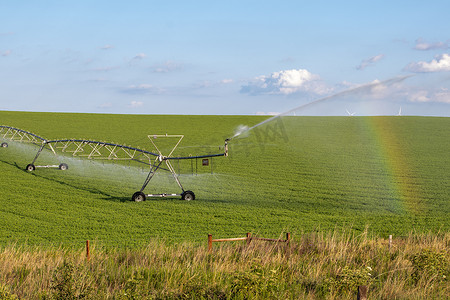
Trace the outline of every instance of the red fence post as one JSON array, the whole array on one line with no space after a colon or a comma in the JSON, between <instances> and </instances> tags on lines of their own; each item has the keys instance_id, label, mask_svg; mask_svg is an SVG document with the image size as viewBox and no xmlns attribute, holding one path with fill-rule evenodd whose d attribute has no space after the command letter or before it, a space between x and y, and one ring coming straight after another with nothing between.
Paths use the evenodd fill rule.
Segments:
<instances>
[{"instance_id":1,"label":"red fence post","mask_svg":"<svg viewBox=\"0 0 450 300\"><path fill-rule=\"evenodd\" d=\"M89 240L86 240L86 258L89 262L90 258L90 249Z\"/></svg>"},{"instance_id":2,"label":"red fence post","mask_svg":"<svg viewBox=\"0 0 450 300\"><path fill-rule=\"evenodd\" d=\"M212 235L210 234L208 234L208 251L211 252L212 250Z\"/></svg>"}]
</instances>

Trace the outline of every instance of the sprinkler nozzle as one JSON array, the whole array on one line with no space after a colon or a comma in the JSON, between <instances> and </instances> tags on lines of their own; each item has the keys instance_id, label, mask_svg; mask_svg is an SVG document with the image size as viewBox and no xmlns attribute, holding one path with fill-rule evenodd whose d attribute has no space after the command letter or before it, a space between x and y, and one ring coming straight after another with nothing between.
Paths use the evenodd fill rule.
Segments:
<instances>
[{"instance_id":1,"label":"sprinkler nozzle","mask_svg":"<svg viewBox=\"0 0 450 300\"><path fill-rule=\"evenodd\" d=\"M228 141L231 140L227 138L225 141L224 150L224 156L227 157L228 157Z\"/></svg>"}]
</instances>

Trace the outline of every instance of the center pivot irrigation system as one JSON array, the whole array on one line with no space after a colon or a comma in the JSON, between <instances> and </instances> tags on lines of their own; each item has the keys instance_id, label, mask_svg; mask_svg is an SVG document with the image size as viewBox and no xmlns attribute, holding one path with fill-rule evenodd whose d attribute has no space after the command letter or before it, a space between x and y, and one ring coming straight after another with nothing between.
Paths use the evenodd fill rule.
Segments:
<instances>
[{"instance_id":1,"label":"center pivot irrigation system","mask_svg":"<svg viewBox=\"0 0 450 300\"><path fill-rule=\"evenodd\" d=\"M132 200L138 202L145 201L147 197L167 197L180 196L184 200L195 200L195 195L192 191L184 189L172 164L171 161L178 160L203 159L223 156L228 157L228 145L229 139L225 140L224 153L191 156L174 157L173 154L177 148L184 136L182 135L147 135L157 152L155 153L134 147L112 143L82 139L68 139L48 140L30 132L20 129L8 126L0 125L0 139L34 144L39 148L32 162L26 166L26 170L31 172L38 168L58 168L61 170L67 170L69 166L65 163L60 162L58 165L34 165L44 149L50 150L58 159L57 150L73 157L83 157L88 159L113 160L129 160L141 163L149 166L150 170L140 190L133 194ZM144 191L147 186L158 170L165 170L170 172L180 188L182 193L145 194ZM175 145L167 155L164 156L154 141L158 138L176 138L177 141ZM2 142L0 147L7 148L9 143L6 142Z\"/></svg>"}]
</instances>

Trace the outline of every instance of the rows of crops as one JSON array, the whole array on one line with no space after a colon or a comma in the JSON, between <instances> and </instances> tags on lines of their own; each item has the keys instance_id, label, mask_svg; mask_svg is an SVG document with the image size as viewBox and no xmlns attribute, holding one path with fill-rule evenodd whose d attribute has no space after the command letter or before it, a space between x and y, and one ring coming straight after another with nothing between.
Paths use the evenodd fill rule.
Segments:
<instances>
[{"instance_id":1,"label":"rows of crops","mask_svg":"<svg viewBox=\"0 0 450 300\"><path fill-rule=\"evenodd\" d=\"M230 141L230 157L214 158L211 166L194 165L192 161L184 161L175 167L185 188L194 190L197 200L188 202L175 199L151 199L138 203L130 201L131 195L140 188L148 172L146 167L125 163L113 164L66 158L70 170L40 169L31 174L23 169L32 160L37 150L36 146L10 142L8 148L0 148L0 219L0 243L63 244L69 246L82 245L84 240L89 239L108 246L139 246L156 237L176 242L187 240L203 242L208 232L218 236L240 236L248 231L267 236L277 236L285 230L296 234L317 229L325 230L350 225L357 231L369 224L369 229L380 235L403 235L411 231L448 231L450 210L450 157L447 152L450 147L449 118L403 117L284 117L257 128ZM232 135L239 124L254 125L265 119L257 116L161 116L0 112L0 123L30 131L48 139L67 138L80 138L112 142L147 149L151 147L147 134L185 134L177 152L182 155L222 152L224 140ZM179 192L170 172L157 175L148 188L148 192Z\"/></svg>"}]
</instances>

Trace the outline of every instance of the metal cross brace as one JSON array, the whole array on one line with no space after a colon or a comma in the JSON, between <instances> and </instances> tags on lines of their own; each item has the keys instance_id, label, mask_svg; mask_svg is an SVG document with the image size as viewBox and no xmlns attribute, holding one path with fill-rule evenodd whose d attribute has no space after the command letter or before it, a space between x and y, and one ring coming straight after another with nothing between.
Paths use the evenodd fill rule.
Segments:
<instances>
[{"instance_id":1,"label":"metal cross brace","mask_svg":"<svg viewBox=\"0 0 450 300\"><path fill-rule=\"evenodd\" d=\"M148 135L148 137L155 148L160 155L155 159L155 163L153 164L147 177L140 191L141 193L145 189L148 184L160 167L163 162L165 163L168 169L183 192L185 191L183 187L180 182L175 170L169 160L169 159L177 148L181 141L184 137L184 135L170 135L167 134L163 135ZM154 141L157 138L178 138L178 140L168 155L163 155L161 151Z\"/></svg>"}]
</instances>

